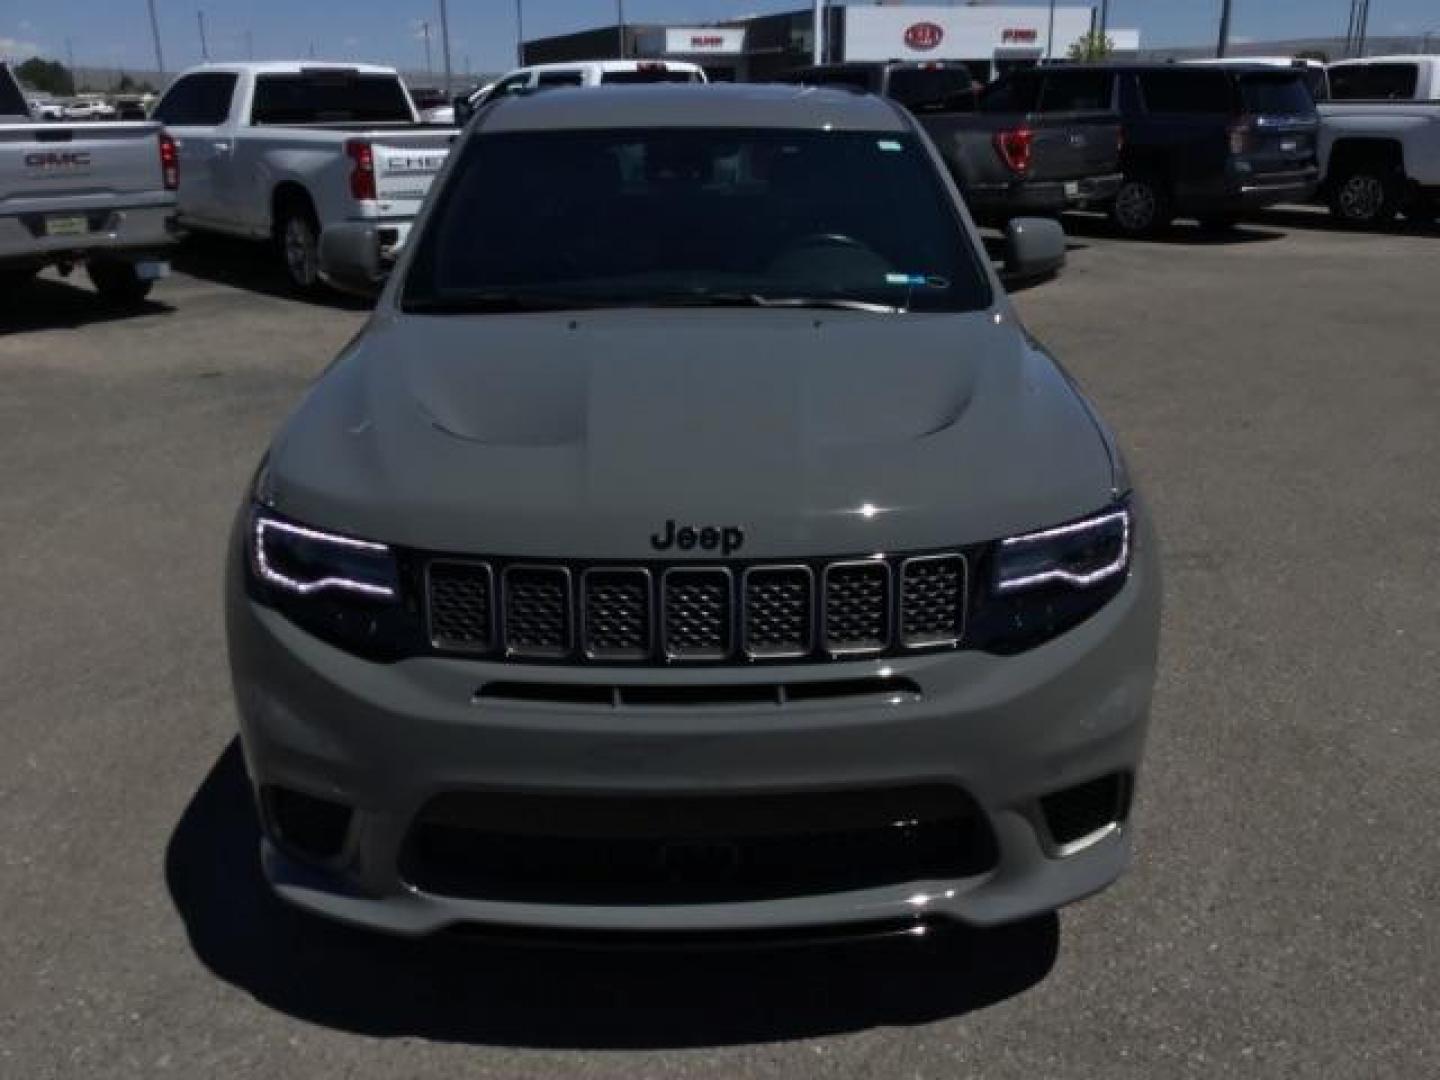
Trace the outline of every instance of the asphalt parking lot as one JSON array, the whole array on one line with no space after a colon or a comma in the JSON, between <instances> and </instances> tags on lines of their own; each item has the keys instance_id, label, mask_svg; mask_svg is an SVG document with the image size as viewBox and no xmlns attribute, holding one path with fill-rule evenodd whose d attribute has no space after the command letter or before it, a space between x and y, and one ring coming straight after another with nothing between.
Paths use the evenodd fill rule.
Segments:
<instances>
[{"instance_id":1,"label":"asphalt parking lot","mask_svg":"<svg viewBox=\"0 0 1440 1080\"><path fill-rule=\"evenodd\" d=\"M360 307L289 300L260 252L233 244L187 247L143 314L118 318L96 308L86 286L48 277L0 317L0 541L5 754L0 754L0 1076L650 1076L1099 1077L1240 1076L1421 1077L1440 1059L1440 842L1440 587L1440 233L1342 233L1304 209L1281 211L1221 241L1185 230L1151 244L1112 239L1095 220L1071 220L1073 248L1065 275L1016 297L1030 328L1066 361L1119 432L1157 511L1168 582L1162 673L1139 804L1137 865L1114 889L1055 918L930 942L756 953L687 954L513 950L449 938L417 943L378 938L300 918L277 905L261 884L227 681L219 603L223 538L245 481L276 423L365 317Z\"/></svg>"}]
</instances>

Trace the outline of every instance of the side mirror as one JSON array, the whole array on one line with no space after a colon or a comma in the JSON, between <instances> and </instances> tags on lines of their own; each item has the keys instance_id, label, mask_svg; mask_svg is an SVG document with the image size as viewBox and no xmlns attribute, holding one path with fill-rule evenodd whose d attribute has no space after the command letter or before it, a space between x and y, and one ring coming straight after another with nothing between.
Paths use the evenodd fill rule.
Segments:
<instances>
[{"instance_id":1,"label":"side mirror","mask_svg":"<svg viewBox=\"0 0 1440 1080\"><path fill-rule=\"evenodd\" d=\"M326 228L321 235L318 257L318 268L321 278L330 285L340 291L372 299L379 295L384 283L385 273L381 266L379 238L373 225L352 222L333 225Z\"/></svg>"},{"instance_id":2,"label":"side mirror","mask_svg":"<svg viewBox=\"0 0 1440 1080\"><path fill-rule=\"evenodd\" d=\"M456 95L452 102L453 110L453 119L456 126L464 127L475 111L470 102L469 94Z\"/></svg>"},{"instance_id":3,"label":"side mirror","mask_svg":"<svg viewBox=\"0 0 1440 1080\"><path fill-rule=\"evenodd\" d=\"M1055 275L1064 264L1066 257L1066 238L1062 226L1056 220L1045 218L1022 217L1013 219L1006 225L1004 245L1005 258L1001 276L1006 283L1027 283Z\"/></svg>"}]
</instances>

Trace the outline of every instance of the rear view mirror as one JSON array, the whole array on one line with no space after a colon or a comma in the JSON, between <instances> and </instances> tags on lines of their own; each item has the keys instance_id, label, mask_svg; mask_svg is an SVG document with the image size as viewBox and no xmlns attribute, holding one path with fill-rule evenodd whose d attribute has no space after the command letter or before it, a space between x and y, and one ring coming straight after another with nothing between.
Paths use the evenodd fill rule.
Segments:
<instances>
[{"instance_id":1,"label":"rear view mirror","mask_svg":"<svg viewBox=\"0 0 1440 1080\"><path fill-rule=\"evenodd\" d=\"M340 291L372 299L380 293L386 275L381 265L379 239L374 226L362 223L343 223L327 227L322 234L319 247L319 274L325 282Z\"/></svg>"},{"instance_id":2,"label":"rear view mirror","mask_svg":"<svg viewBox=\"0 0 1440 1080\"><path fill-rule=\"evenodd\" d=\"M1023 217L1012 219L1006 227L1004 245L1004 262L1000 277L1007 283L1026 283L1052 276L1064 265L1066 254L1066 238L1062 227L1056 220L1045 218Z\"/></svg>"}]
</instances>

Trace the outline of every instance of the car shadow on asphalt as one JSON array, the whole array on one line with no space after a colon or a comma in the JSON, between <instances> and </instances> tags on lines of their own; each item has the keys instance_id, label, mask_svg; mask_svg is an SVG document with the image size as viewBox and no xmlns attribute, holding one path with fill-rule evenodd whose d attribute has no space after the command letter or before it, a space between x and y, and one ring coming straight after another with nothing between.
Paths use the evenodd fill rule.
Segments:
<instances>
[{"instance_id":1,"label":"car shadow on asphalt","mask_svg":"<svg viewBox=\"0 0 1440 1080\"><path fill-rule=\"evenodd\" d=\"M1067 236L1127 240L1138 243L1202 246L1235 246L1280 240L1285 238L1286 232L1270 228L1261 227L1249 219L1227 230L1208 230L1192 221L1181 219L1153 235L1142 237L1129 237L1119 231L1105 214L1070 212L1065 215L1063 222Z\"/></svg>"},{"instance_id":2,"label":"car shadow on asphalt","mask_svg":"<svg viewBox=\"0 0 1440 1080\"><path fill-rule=\"evenodd\" d=\"M302 296L289 282L274 245L224 236L191 234L172 251L171 262L176 270L197 279L279 298L302 301L347 310L368 310L374 302L323 287Z\"/></svg>"},{"instance_id":3,"label":"car shadow on asphalt","mask_svg":"<svg viewBox=\"0 0 1440 1080\"><path fill-rule=\"evenodd\" d=\"M110 303L99 296L82 276L65 279L43 277L27 283L12 294L0 298L0 336L11 333L53 329L74 329L89 325L129 319L149 315L172 313L175 309L164 301L148 300L133 306Z\"/></svg>"},{"instance_id":4,"label":"car shadow on asphalt","mask_svg":"<svg viewBox=\"0 0 1440 1080\"><path fill-rule=\"evenodd\" d=\"M167 884L194 951L209 970L271 1008L308 1022L375 1037L416 1037L467 1044L562 1049L681 1048L771 1041L856 1031L883 1025L915 1025L965 1014L1021 993L1043 980L1056 962L1060 926L1054 914L989 931L956 930L921 939L725 951L544 948L482 944L455 933L411 941L355 930L298 913L274 897L260 874L257 824L237 740L231 742L193 797L171 836L165 859Z\"/></svg>"},{"instance_id":5,"label":"car shadow on asphalt","mask_svg":"<svg viewBox=\"0 0 1440 1080\"><path fill-rule=\"evenodd\" d=\"M1285 206L1267 209L1256 214L1254 219L1257 224L1285 229L1352 234L1358 236L1372 235L1383 236L1440 236L1440 222L1416 221L1403 216L1381 225L1366 227L1351 225L1337 219L1325 207Z\"/></svg>"}]
</instances>

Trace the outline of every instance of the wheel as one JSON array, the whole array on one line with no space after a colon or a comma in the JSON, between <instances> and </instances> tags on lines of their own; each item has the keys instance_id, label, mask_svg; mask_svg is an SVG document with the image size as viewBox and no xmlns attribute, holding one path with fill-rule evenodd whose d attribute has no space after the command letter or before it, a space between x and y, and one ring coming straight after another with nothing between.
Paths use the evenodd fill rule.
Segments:
<instances>
[{"instance_id":1,"label":"wheel","mask_svg":"<svg viewBox=\"0 0 1440 1080\"><path fill-rule=\"evenodd\" d=\"M311 293L317 290L320 284L318 269L319 226L313 211L306 205L297 201L289 204L282 211L276 227L277 238L289 281L296 290L302 293Z\"/></svg>"},{"instance_id":2,"label":"wheel","mask_svg":"<svg viewBox=\"0 0 1440 1080\"><path fill-rule=\"evenodd\" d=\"M1111 219L1116 228L1126 235L1135 236L1151 235L1167 227L1174 218L1169 193L1163 181L1155 175L1142 173L1126 176L1116 194L1110 213Z\"/></svg>"},{"instance_id":3,"label":"wheel","mask_svg":"<svg viewBox=\"0 0 1440 1080\"><path fill-rule=\"evenodd\" d=\"M1233 231L1239 223L1240 219L1238 215L1226 214L1203 215L1198 219L1201 230L1212 233L1227 233Z\"/></svg>"},{"instance_id":4,"label":"wheel","mask_svg":"<svg viewBox=\"0 0 1440 1080\"><path fill-rule=\"evenodd\" d=\"M94 287L103 299L118 306L131 307L141 304L149 294L153 286L153 281L141 278L133 263L115 261L95 260L88 263L87 272Z\"/></svg>"},{"instance_id":5,"label":"wheel","mask_svg":"<svg viewBox=\"0 0 1440 1080\"><path fill-rule=\"evenodd\" d=\"M1398 211L1398 186L1392 173L1380 165L1361 164L1352 167L1340 176L1331 188L1329 201L1332 214L1344 223L1359 227L1383 225L1392 220Z\"/></svg>"}]
</instances>

